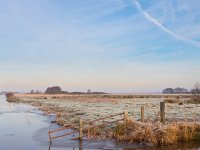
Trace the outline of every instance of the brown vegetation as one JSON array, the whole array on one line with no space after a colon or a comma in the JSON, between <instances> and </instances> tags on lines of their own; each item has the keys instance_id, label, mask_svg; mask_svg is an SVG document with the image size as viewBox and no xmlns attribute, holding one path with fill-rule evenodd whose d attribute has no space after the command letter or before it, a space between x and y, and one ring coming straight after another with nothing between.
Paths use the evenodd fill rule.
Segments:
<instances>
[{"instance_id":1,"label":"brown vegetation","mask_svg":"<svg viewBox=\"0 0 200 150\"><path fill-rule=\"evenodd\" d=\"M164 100L164 102L169 103L179 103L179 100L177 99L170 98L172 99L168 98Z\"/></svg>"},{"instance_id":2,"label":"brown vegetation","mask_svg":"<svg viewBox=\"0 0 200 150\"><path fill-rule=\"evenodd\" d=\"M7 101L12 102L16 102L20 100L13 94L15 93L8 92L10 93L6 93L6 95Z\"/></svg>"},{"instance_id":3,"label":"brown vegetation","mask_svg":"<svg viewBox=\"0 0 200 150\"><path fill-rule=\"evenodd\" d=\"M193 99L192 97L191 99L184 101L188 104L200 104L200 99L194 99L196 98Z\"/></svg>"},{"instance_id":4,"label":"brown vegetation","mask_svg":"<svg viewBox=\"0 0 200 150\"><path fill-rule=\"evenodd\" d=\"M180 122L165 124L164 125L159 123L160 122L155 123L151 123L151 122L146 123L134 122L130 120L127 124L122 123L117 125L114 131L114 138L115 138L121 141L138 142L142 142L149 145L157 145L164 144L166 145L173 144L181 142L185 142L200 141L200 124L193 122L187 123L189 122Z\"/></svg>"}]
</instances>

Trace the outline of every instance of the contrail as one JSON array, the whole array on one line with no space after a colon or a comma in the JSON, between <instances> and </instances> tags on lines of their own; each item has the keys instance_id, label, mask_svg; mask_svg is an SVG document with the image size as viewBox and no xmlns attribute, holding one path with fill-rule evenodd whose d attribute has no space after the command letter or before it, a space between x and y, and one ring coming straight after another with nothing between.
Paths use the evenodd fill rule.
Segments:
<instances>
[{"instance_id":1,"label":"contrail","mask_svg":"<svg viewBox=\"0 0 200 150\"><path fill-rule=\"evenodd\" d=\"M161 29L165 32L167 33L178 40L188 43L189 43L195 46L200 47L200 42L189 39L178 35L167 28L157 20L148 13L143 9L138 1L134 0L133 1L133 2L136 6L138 10L142 13L145 18Z\"/></svg>"}]
</instances>

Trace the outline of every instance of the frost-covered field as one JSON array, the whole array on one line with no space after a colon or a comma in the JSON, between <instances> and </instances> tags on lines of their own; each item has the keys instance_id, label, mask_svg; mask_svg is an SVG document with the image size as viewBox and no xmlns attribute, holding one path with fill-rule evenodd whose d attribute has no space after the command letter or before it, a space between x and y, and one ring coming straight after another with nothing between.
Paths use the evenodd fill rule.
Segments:
<instances>
[{"instance_id":1,"label":"frost-covered field","mask_svg":"<svg viewBox=\"0 0 200 150\"><path fill-rule=\"evenodd\" d=\"M45 112L52 113L52 112L57 114L57 122L63 125L67 124L76 123L81 118L85 120L85 121L89 121L110 115L124 112L126 110L129 112L129 117L135 120L140 120L140 114L141 106L144 106L145 110L145 121L154 121L159 120L160 102L165 100L165 97L159 96L161 97L150 96L143 98L135 98L131 97L123 98L115 96L115 97L111 96L93 95L46 95L16 94L20 102L34 104L32 105L40 106ZM200 121L200 104L193 104L183 103L183 105L179 105L179 103L166 103L166 117L167 121L179 121L177 120L186 121Z\"/></svg>"}]
</instances>

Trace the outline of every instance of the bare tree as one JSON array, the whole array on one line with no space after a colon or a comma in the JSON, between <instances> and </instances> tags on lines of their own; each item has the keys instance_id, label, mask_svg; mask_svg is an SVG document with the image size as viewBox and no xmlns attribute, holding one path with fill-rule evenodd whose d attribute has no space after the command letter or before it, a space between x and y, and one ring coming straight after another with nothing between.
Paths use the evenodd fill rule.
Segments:
<instances>
[{"instance_id":1,"label":"bare tree","mask_svg":"<svg viewBox=\"0 0 200 150\"><path fill-rule=\"evenodd\" d=\"M32 94L34 94L35 93L33 89L29 92Z\"/></svg>"},{"instance_id":2,"label":"bare tree","mask_svg":"<svg viewBox=\"0 0 200 150\"><path fill-rule=\"evenodd\" d=\"M41 94L42 92L37 89L35 92L35 94Z\"/></svg>"},{"instance_id":3,"label":"bare tree","mask_svg":"<svg viewBox=\"0 0 200 150\"><path fill-rule=\"evenodd\" d=\"M199 83L195 83L194 87L195 88L191 90L193 91L191 91L193 95L193 99L195 102L196 103L200 103L200 84Z\"/></svg>"},{"instance_id":4,"label":"bare tree","mask_svg":"<svg viewBox=\"0 0 200 150\"><path fill-rule=\"evenodd\" d=\"M197 83L194 85L194 89L197 94L200 94L200 83Z\"/></svg>"},{"instance_id":5,"label":"bare tree","mask_svg":"<svg viewBox=\"0 0 200 150\"><path fill-rule=\"evenodd\" d=\"M87 93L91 93L91 90L89 89L88 88Z\"/></svg>"}]
</instances>

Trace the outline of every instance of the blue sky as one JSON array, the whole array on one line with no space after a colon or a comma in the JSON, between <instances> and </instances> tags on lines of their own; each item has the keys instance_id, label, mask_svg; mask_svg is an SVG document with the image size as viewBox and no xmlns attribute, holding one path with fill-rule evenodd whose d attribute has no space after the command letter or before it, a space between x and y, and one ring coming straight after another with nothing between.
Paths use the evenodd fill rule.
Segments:
<instances>
[{"instance_id":1,"label":"blue sky","mask_svg":"<svg viewBox=\"0 0 200 150\"><path fill-rule=\"evenodd\" d=\"M200 81L200 12L199 8L200 4L200 0L153 0L149 1L145 0L44 0L0 0L0 90L13 90L28 91L32 89L40 89L44 90L47 86L60 85L64 90L73 91L71 90L85 91L90 88L93 91L98 90L112 92L156 92L161 90L166 87L181 87L192 88L195 83Z\"/></svg>"}]
</instances>

